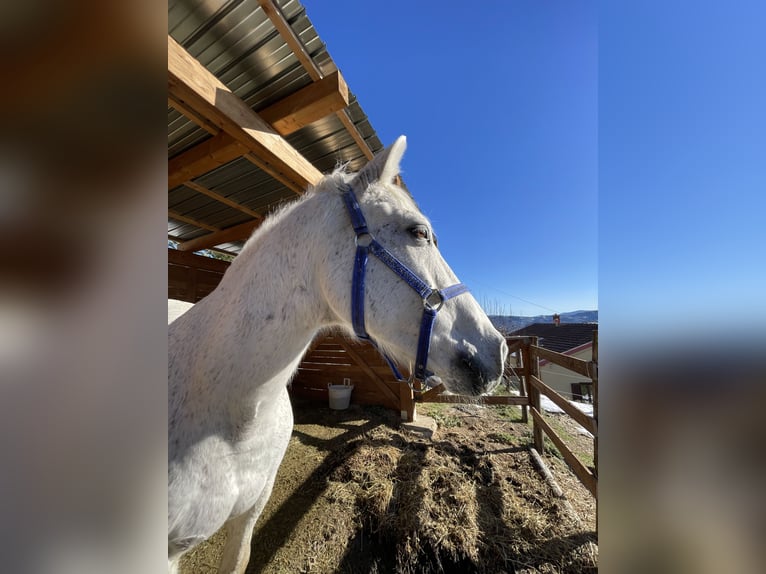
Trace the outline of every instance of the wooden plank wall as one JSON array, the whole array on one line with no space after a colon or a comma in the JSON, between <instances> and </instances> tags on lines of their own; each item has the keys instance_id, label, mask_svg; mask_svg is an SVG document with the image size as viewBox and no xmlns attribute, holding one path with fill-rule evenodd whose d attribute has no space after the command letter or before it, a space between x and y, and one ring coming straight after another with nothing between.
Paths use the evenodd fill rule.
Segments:
<instances>
[{"instance_id":1,"label":"wooden plank wall","mask_svg":"<svg viewBox=\"0 0 766 574\"><path fill-rule=\"evenodd\" d=\"M367 343L354 342L336 333L317 338L301 363L291 386L293 395L320 400L328 404L328 383L343 384L343 378L350 378L354 388L351 398L351 403L379 405L399 411L399 383L395 381L389 367L374 347ZM370 375L352 359L344 346L363 359L369 369L382 380L391 393L387 393L371 380Z\"/></svg>"},{"instance_id":2,"label":"wooden plank wall","mask_svg":"<svg viewBox=\"0 0 766 574\"><path fill-rule=\"evenodd\" d=\"M211 292L217 287L230 264L228 262L168 248L168 298L196 303Z\"/></svg>"}]
</instances>

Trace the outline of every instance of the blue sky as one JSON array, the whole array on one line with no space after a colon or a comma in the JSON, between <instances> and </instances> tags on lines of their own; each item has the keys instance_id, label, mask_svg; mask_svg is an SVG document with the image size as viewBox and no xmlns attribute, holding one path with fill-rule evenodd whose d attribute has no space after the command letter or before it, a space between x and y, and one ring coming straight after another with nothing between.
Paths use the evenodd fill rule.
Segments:
<instances>
[{"instance_id":1,"label":"blue sky","mask_svg":"<svg viewBox=\"0 0 766 574\"><path fill-rule=\"evenodd\" d=\"M374 2L304 0L304 6L317 31L386 146L402 133L408 136L408 150L403 161L404 179L424 212L431 218L447 261L480 302L510 314L530 315L597 308L598 123L597 110L597 10L592 2L551 1L489 2L472 7L463 3L406 1Z\"/></svg>"},{"instance_id":2,"label":"blue sky","mask_svg":"<svg viewBox=\"0 0 766 574\"><path fill-rule=\"evenodd\" d=\"M725 342L744 341L743 329L754 326L763 334L766 321L766 58L766 3L754 0L728 2L601 3L599 17L599 310L616 330L672 333L675 341L687 341L691 336L727 333Z\"/></svg>"}]
</instances>

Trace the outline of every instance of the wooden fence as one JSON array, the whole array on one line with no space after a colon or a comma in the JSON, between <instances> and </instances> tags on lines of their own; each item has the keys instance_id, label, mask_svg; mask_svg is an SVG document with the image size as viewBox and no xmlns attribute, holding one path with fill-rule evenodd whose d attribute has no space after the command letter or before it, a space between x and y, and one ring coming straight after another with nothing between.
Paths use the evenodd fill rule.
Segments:
<instances>
[{"instance_id":1,"label":"wooden fence","mask_svg":"<svg viewBox=\"0 0 766 574\"><path fill-rule=\"evenodd\" d=\"M594 330L591 362L548 350L538 345L537 337L521 337L521 356L522 364L517 373L522 377L528 395L529 407L533 423L533 443L538 452L544 452L543 435L546 435L557 448L572 471L593 496L597 498L598 438L598 332ZM587 415L550 387L540 378L539 361L543 359L563 367L580 375L591 379L593 386L593 416ZM590 469L576 456L565 442L546 421L541 404L541 395L547 397L593 436L594 446L594 468Z\"/></svg>"},{"instance_id":2,"label":"wooden fence","mask_svg":"<svg viewBox=\"0 0 766 574\"><path fill-rule=\"evenodd\" d=\"M521 405L523 423L528 421L527 408L532 416L533 445L540 454L544 452L544 434L555 445L572 471L593 496L597 498L598 438L598 342L597 331L594 331L592 361L587 361L539 347L537 337L527 336L505 338L509 348L509 365L508 372L514 374L520 381L518 396L488 396L480 398L447 394L442 394L445 389L440 385L421 394L419 402L464 403L498 405ZM576 407L542 380L540 372L539 361L544 359L592 380L593 386L593 416L589 416ZM594 468L590 469L585 465L546 420L541 404L541 395L544 395L593 435L594 447Z\"/></svg>"},{"instance_id":3,"label":"wooden fence","mask_svg":"<svg viewBox=\"0 0 766 574\"><path fill-rule=\"evenodd\" d=\"M228 262L168 248L168 298L181 300L193 303L197 302L216 288L230 264Z\"/></svg>"}]
</instances>

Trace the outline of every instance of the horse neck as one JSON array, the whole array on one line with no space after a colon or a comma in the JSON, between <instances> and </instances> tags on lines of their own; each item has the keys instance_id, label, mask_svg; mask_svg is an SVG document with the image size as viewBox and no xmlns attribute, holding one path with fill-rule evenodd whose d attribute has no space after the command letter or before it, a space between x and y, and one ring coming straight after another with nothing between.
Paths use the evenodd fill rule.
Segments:
<instances>
[{"instance_id":1,"label":"horse neck","mask_svg":"<svg viewBox=\"0 0 766 574\"><path fill-rule=\"evenodd\" d=\"M321 213L323 201L302 201L284 211L251 238L225 275L219 287L205 301L207 319L215 326L207 331L206 354L226 375L218 378L225 389L219 389L233 403L249 403L269 396L285 386L316 333L331 322L316 277L317 259L321 260L326 249Z\"/></svg>"}]
</instances>

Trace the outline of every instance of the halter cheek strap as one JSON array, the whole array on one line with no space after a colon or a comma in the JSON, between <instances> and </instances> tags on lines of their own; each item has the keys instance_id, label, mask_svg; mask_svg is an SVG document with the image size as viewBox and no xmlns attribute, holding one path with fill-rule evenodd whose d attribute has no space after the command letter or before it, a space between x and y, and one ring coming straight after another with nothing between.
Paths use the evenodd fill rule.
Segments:
<instances>
[{"instance_id":1,"label":"halter cheek strap","mask_svg":"<svg viewBox=\"0 0 766 574\"><path fill-rule=\"evenodd\" d=\"M353 190L348 184L343 184L341 188L342 196L351 220L355 235L356 251L352 283L352 326L357 337L369 341L377 346L366 331L365 324L365 287L366 269L370 254L375 256L415 291L423 301L424 308L421 322L414 370L409 383L413 380L425 381L432 373L426 370L430 347L431 337L437 313L445 302L469 290L462 282L440 290L433 288L393 255L375 239L369 230L365 219ZM402 376L393 360L385 353L381 352L398 380L403 381Z\"/></svg>"}]
</instances>

